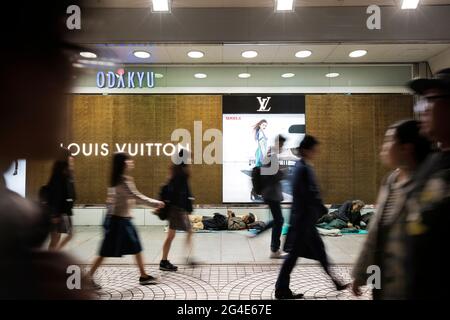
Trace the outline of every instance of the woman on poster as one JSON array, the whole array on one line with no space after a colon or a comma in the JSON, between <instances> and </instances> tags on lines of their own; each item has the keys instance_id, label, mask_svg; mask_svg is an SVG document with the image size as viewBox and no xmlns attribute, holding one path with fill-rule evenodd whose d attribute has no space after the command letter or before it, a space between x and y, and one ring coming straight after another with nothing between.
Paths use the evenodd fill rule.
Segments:
<instances>
[{"instance_id":1,"label":"woman on poster","mask_svg":"<svg viewBox=\"0 0 450 320\"><path fill-rule=\"evenodd\" d=\"M255 154L255 166L260 168L263 164L263 160L267 153L267 140L268 140L265 134L265 130L267 127L267 121L263 119L258 122L254 127L254 138L257 144L257 148Z\"/></svg>"}]
</instances>

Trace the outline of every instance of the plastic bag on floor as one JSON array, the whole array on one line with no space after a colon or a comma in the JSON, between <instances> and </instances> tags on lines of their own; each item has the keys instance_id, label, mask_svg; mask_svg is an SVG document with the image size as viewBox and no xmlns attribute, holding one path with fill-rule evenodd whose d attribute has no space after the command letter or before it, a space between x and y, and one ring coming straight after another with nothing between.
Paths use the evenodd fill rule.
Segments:
<instances>
[{"instance_id":1,"label":"plastic bag on floor","mask_svg":"<svg viewBox=\"0 0 450 320\"><path fill-rule=\"evenodd\" d=\"M327 229L317 228L317 231L318 229L320 235L329 236L342 236L341 230L337 229Z\"/></svg>"}]
</instances>

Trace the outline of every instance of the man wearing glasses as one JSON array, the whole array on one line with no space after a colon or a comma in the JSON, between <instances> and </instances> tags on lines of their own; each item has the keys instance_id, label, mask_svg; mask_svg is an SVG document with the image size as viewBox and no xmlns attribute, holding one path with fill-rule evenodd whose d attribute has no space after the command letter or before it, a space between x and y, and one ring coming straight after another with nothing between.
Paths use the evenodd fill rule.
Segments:
<instances>
[{"instance_id":1,"label":"man wearing glasses","mask_svg":"<svg viewBox=\"0 0 450 320\"><path fill-rule=\"evenodd\" d=\"M424 109L422 117L422 132L438 144L439 150L430 157L417 172L415 179L415 188L411 191L407 203L408 215L406 223L408 238L408 245L407 262L409 293L411 299L441 299L450 297L450 274L447 263L448 253L450 218L450 67L439 72L431 79L416 79L409 83L410 88L423 97Z\"/></svg>"}]
</instances>

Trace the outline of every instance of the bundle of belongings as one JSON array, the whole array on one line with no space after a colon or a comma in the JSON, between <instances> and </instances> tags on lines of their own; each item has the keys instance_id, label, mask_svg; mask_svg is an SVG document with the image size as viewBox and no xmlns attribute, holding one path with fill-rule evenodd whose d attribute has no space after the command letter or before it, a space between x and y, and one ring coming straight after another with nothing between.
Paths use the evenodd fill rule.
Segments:
<instances>
[{"instance_id":1,"label":"bundle of belongings","mask_svg":"<svg viewBox=\"0 0 450 320\"><path fill-rule=\"evenodd\" d=\"M334 230L338 229L342 233L360 233L359 230L365 230L369 223L370 219L374 213L370 212L362 215L361 211L366 204L360 200L349 200L341 205L335 205L331 207L331 211L318 219L316 227L327 230Z\"/></svg>"},{"instance_id":2,"label":"bundle of belongings","mask_svg":"<svg viewBox=\"0 0 450 320\"><path fill-rule=\"evenodd\" d=\"M251 213L240 216L236 216L236 214L229 209L226 216L219 213L214 213L214 216L212 217L197 215L190 215L189 218L191 222L193 229L197 231L200 230L212 230L216 231L221 230L248 230L253 229L262 230L265 226L264 222L260 221L256 221L255 215Z\"/></svg>"}]
</instances>

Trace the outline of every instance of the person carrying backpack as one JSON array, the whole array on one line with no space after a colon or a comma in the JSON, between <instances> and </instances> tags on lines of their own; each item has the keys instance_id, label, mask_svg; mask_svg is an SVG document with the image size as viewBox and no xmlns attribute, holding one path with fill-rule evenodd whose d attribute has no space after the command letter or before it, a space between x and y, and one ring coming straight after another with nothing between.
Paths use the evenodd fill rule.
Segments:
<instances>
[{"instance_id":1,"label":"person carrying backpack","mask_svg":"<svg viewBox=\"0 0 450 320\"><path fill-rule=\"evenodd\" d=\"M258 234L271 228L272 230L270 249L271 251L270 258L275 259L287 257L280 250L282 228L284 224L284 219L282 214L281 203L283 199L281 180L283 180L285 176L278 166L280 149L282 151L286 139L283 135L278 135L275 140L276 144L275 146L271 147L265 162L269 162L263 167L263 174L260 175L260 181L261 193L265 203L269 206L273 219L266 224L262 230L258 232ZM276 172L270 172L272 168L276 168Z\"/></svg>"},{"instance_id":2,"label":"person carrying backpack","mask_svg":"<svg viewBox=\"0 0 450 320\"><path fill-rule=\"evenodd\" d=\"M189 187L190 170L187 159L189 158L189 154L186 150L182 150L178 153L179 161L181 163L174 163L171 168L171 174L167 184L162 191L164 201L168 207L167 212L167 218L169 222L169 226L166 239L163 245L162 254L162 258L160 262L160 270L165 271L177 271L178 267L172 264L168 259L170 249L177 230L187 232L186 245L186 252L190 252L192 247L192 227L188 215L192 213L193 209L192 202L193 198Z\"/></svg>"}]
</instances>

